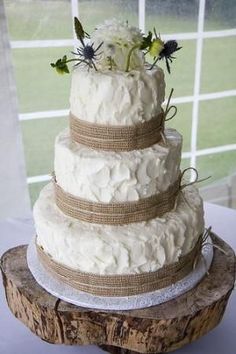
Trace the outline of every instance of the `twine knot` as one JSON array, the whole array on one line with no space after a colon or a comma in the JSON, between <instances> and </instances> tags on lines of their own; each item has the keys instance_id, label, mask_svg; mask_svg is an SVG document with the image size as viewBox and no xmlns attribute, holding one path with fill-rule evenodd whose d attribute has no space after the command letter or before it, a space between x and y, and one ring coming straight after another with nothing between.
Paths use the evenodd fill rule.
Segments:
<instances>
[{"instance_id":1,"label":"twine knot","mask_svg":"<svg viewBox=\"0 0 236 354\"><path fill-rule=\"evenodd\" d=\"M181 195L184 201L189 207L189 208L193 208L192 207L187 200L184 195L184 193L182 193L183 189L187 187L206 180L210 178L211 176L201 179L199 179L199 175L197 169L193 167L187 167L189 168L185 168L180 174L178 181L179 185L178 187L177 196L181 193ZM195 175L194 179L192 181L185 183L183 183L184 179L184 175L189 171L194 171ZM177 205L178 198L176 197L174 206L174 210L176 209Z\"/></svg>"},{"instance_id":2,"label":"twine knot","mask_svg":"<svg viewBox=\"0 0 236 354\"><path fill-rule=\"evenodd\" d=\"M205 181L210 178L212 177L210 176L206 177L201 179L199 179L199 175L197 169L193 167L190 167L186 168L181 172L179 182L179 190L181 191L185 188L192 185ZM194 177L192 181L185 183L183 183L184 179L184 175L189 171L193 171L194 173Z\"/></svg>"}]
</instances>

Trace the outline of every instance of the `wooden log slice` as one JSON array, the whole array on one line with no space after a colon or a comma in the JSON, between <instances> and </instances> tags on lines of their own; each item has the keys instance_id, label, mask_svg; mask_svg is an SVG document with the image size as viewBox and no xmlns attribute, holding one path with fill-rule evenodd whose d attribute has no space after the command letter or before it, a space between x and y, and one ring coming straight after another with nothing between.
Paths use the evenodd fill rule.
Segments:
<instances>
[{"instance_id":1,"label":"wooden log slice","mask_svg":"<svg viewBox=\"0 0 236 354\"><path fill-rule=\"evenodd\" d=\"M26 252L27 246L20 246L9 250L2 256L1 265L3 279L8 305L14 315L19 319L35 334L50 343L76 345L94 344L100 346L111 353L127 354L138 353L162 353L172 351L201 337L217 325L222 318L235 281L235 256L233 250L220 238L213 236L213 241L225 251L227 255L216 249L209 275L204 277L200 284L190 291L174 300L150 308L127 311L104 311L78 307L63 301L51 295L38 285L28 269L26 258Z\"/></svg>"}]
</instances>

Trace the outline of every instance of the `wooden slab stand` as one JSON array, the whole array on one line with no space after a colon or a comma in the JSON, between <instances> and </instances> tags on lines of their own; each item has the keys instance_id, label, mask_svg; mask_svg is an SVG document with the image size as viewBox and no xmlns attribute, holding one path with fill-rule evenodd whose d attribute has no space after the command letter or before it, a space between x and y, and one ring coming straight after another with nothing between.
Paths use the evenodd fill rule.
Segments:
<instances>
[{"instance_id":1,"label":"wooden slab stand","mask_svg":"<svg viewBox=\"0 0 236 354\"><path fill-rule=\"evenodd\" d=\"M56 298L48 293L36 283L27 266L26 255L27 246L20 246L9 250L2 256L1 267L8 306L16 317L20 320L34 333L42 339L50 343L76 345L95 344L112 353L122 354L147 353L162 353L172 351L201 337L217 325L222 318L235 281L235 256L233 250L220 238L213 236L214 242L226 251L227 255L216 249L210 272L197 287L176 299L160 305L145 309L128 311L102 311L79 307L70 304Z\"/></svg>"}]
</instances>

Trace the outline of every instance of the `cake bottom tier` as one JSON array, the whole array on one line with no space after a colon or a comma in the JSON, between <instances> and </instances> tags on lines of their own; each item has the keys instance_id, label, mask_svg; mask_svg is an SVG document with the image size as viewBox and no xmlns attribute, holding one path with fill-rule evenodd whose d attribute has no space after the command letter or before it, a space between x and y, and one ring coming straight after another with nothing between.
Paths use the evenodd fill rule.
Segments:
<instances>
[{"instance_id":1,"label":"cake bottom tier","mask_svg":"<svg viewBox=\"0 0 236 354\"><path fill-rule=\"evenodd\" d=\"M72 269L104 275L111 274L137 274L157 270L166 265L178 261L179 257L189 252L194 246L199 236L203 232L204 226L203 207L202 200L196 188L192 186L185 188L179 195L175 210L167 213L162 217L143 222L124 225L102 225L92 224L69 217L62 213L55 203L53 183L51 183L43 188L34 207L34 216L37 235L37 243L56 261Z\"/></svg>"}]
</instances>

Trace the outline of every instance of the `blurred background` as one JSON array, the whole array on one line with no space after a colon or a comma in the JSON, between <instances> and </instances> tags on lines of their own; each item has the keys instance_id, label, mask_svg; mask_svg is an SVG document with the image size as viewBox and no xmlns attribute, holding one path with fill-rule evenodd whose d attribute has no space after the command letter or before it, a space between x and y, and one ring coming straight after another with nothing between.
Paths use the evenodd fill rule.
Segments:
<instances>
[{"instance_id":1,"label":"blurred background","mask_svg":"<svg viewBox=\"0 0 236 354\"><path fill-rule=\"evenodd\" d=\"M171 76L166 73L167 95L171 87L175 89L173 102L177 105L178 115L168 124L182 133L184 138L182 167L192 166L197 168L201 177L213 176L201 184L201 193L205 200L227 206L236 208L236 41L236 0L230 0L126 0L1 0L1 26L6 32L2 37L2 47L7 56L8 50L12 65L7 64L3 74L11 77L9 99L13 108L9 115L15 115L15 120L1 111L2 119L12 120L20 128L13 139L18 144L15 150L15 154L20 166L19 171L19 190L24 191L23 205L19 202L15 212L19 215L33 204L41 188L48 182L53 166L55 136L68 124L67 119L69 105L70 75L59 76L50 68L49 63L71 51L73 47L73 17L78 15L88 33L92 31L96 25L106 19L115 17L125 20L147 32L155 26L163 39L176 39L183 48L178 54L178 59L173 63ZM1 181L2 188L12 181L6 176ZM10 215L4 206L0 204L0 214ZM1 135L7 136L9 127L3 124L5 131ZM3 92L4 85L0 85L0 94L3 98ZM2 162L0 152L0 162L2 167L10 161ZM25 177L28 183L23 187ZM164 61L159 64L164 68Z\"/></svg>"}]
</instances>

